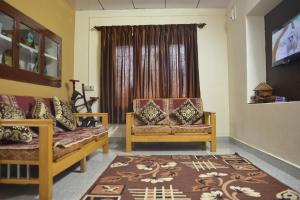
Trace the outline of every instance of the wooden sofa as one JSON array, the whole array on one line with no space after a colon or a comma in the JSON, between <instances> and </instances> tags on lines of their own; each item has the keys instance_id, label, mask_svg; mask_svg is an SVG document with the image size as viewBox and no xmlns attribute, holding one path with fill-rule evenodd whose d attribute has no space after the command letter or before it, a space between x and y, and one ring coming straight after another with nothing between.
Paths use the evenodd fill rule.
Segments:
<instances>
[{"instance_id":1,"label":"wooden sofa","mask_svg":"<svg viewBox=\"0 0 300 200\"><path fill-rule=\"evenodd\" d=\"M157 125L144 125L135 115L135 111L136 112L148 103L150 99L135 99L133 102L133 110L134 112L126 113L126 151L129 152L132 150L132 144L140 142L210 142L210 150L215 153L216 149L216 113L210 112L203 112L203 118L201 122L197 124L193 125L181 125L172 119L169 114L176 109L181 105L188 99L184 98L174 98L172 99L152 99L155 104L158 105L161 110L168 114L168 117ZM189 98L195 107L200 110L203 110L202 101L200 98Z\"/></svg>"},{"instance_id":2,"label":"wooden sofa","mask_svg":"<svg viewBox=\"0 0 300 200\"><path fill-rule=\"evenodd\" d=\"M80 171L83 172L86 170L86 157L102 146L104 154L108 152L108 113L73 113L75 119L86 116L92 116L101 118L102 126L95 128L78 128L73 131L54 133L52 120L44 120L32 119L16 120L0 119L0 126L25 126L38 128L38 138L32 140L32 142L23 145L17 144L0 145L0 184L39 184L39 199L46 200L52 199L52 193L53 177L74 164L80 161ZM35 97L9 96L1 95L0 102L11 101L15 103L27 113L32 105L35 101ZM51 99L45 98L43 100L53 113L53 108L51 108ZM33 173L36 172L33 168L38 168L38 175Z\"/></svg>"}]
</instances>

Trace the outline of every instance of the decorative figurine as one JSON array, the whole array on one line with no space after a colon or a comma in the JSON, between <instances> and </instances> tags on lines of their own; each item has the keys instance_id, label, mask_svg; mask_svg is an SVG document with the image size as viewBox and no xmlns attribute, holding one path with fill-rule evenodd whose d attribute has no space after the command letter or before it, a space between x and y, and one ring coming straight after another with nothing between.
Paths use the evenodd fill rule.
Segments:
<instances>
[{"instance_id":1,"label":"decorative figurine","mask_svg":"<svg viewBox=\"0 0 300 200\"><path fill-rule=\"evenodd\" d=\"M278 98L277 96L273 96L273 88L271 86L264 82L261 82L254 90L255 93L252 97L251 95L250 103L266 103L275 102L279 102ZM285 97L284 99L281 99L279 100L286 101Z\"/></svg>"},{"instance_id":2,"label":"decorative figurine","mask_svg":"<svg viewBox=\"0 0 300 200\"><path fill-rule=\"evenodd\" d=\"M34 38L32 33L30 31L27 35L26 39L25 40L25 44L30 47L34 47Z\"/></svg>"}]
</instances>

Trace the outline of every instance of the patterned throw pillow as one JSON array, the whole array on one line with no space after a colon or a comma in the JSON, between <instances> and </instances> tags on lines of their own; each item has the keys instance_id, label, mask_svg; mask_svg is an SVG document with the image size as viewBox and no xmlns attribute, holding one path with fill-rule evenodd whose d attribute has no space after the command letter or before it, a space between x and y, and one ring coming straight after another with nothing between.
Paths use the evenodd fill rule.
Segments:
<instances>
[{"instance_id":1,"label":"patterned throw pillow","mask_svg":"<svg viewBox=\"0 0 300 200\"><path fill-rule=\"evenodd\" d=\"M190 125L198 121L202 118L203 114L203 112L197 109L193 104L190 99L187 99L182 105L173 111L170 115L173 119L174 117L178 123L184 125Z\"/></svg>"},{"instance_id":2,"label":"patterned throw pillow","mask_svg":"<svg viewBox=\"0 0 300 200\"><path fill-rule=\"evenodd\" d=\"M145 105L135 113L135 116L141 121L148 125L154 125L161 121L167 117L167 114L160 109L155 103L153 100L149 100L146 105Z\"/></svg>"},{"instance_id":3,"label":"patterned throw pillow","mask_svg":"<svg viewBox=\"0 0 300 200\"><path fill-rule=\"evenodd\" d=\"M71 108L60 100L59 99L58 97L53 97L53 101L55 113L55 117L56 121L62 125L64 127L69 130L73 130L76 128L74 119L72 113Z\"/></svg>"},{"instance_id":4,"label":"patterned throw pillow","mask_svg":"<svg viewBox=\"0 0 300 200\"><path fill-rule=\"evenodd\" d=\"M56 124L56 121L54 117L48 109L46 105L45 105L41 99L37 99L34 106L32 110L32 118L35 119L52 119L53 121L53 125L55 128Z\"/></svg>"},{"instance_id":5,"label":"patterned throw pillow","mask_svg":"<svg viewBox=\"0 0 300 200\"><path fill-rule=\"evenodd\" d=\"M32 133L30 129L28 127L20 126L6 127L0 126L0 141L4 141L21 142L30 142L32 139ZM17 107L9 105L4 103L0 103L0 119L25 119L25 114Z\"/></svg>"}]
</instances>

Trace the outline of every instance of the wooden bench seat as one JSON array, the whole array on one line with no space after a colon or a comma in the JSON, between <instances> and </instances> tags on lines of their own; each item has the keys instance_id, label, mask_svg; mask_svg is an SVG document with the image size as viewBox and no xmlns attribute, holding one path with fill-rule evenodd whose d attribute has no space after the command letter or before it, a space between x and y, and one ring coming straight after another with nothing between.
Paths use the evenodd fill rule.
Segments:
<instances>
[{"instance_id":1,"label":"wooden bench seat","mask_svg":"<svg viewBox=\"0 0 300 200\"><path fill-rule=\"evenodd\" d=\"M76 120L80 117L84 117L91 116L100 118L103 126L99 128L90 128L83 129L79 128L59 136L54 134L53 125L53 121L49 119L0 119L0 126L26 126L38 129L38 138L31 143L27 144L32 147L24 150L25 154L30 148L33 153L32 157L22 156L24 157L10 157L9 155L0 157L0 164L2 169L5 168L9 171L6 176L0 175L0 184L39 184L39 199L44 200L51 200L52 198L53 177L79 161L80 163L80 169L83 173L86 169L86 157L102 147L104 154L108 152L108 113L73 113L73 116ZM35 97L10 96L2 95L0 98L0 102L11 102L18 105L27 114L35 101ZM38 177L30 177L27 172L27 176L19 176L17 172L17 176L10 176L9 172L11 166L23 166L27 167L34 166L38 167ZM9 152L16 151L23 151L22 149L17 149L11 145L9 150L9 146L5 149L5 145L1 145L0 152L5 151ZM75 140L75 137L67 142L63 140L63 136L67 136L69 134L74 134L80 140ZM52 112L50 98L43 98L45 103ZM61 137L61 141L57 138Z\"/></svg>"},{"instance_id":2,"label":"wooden bench seat","mask_svg":"<svg viewBox=\"0 0 300 200\"><path fill-rule=\"evenodd\" d=\"M129 152L132 150L132 144L139 142L210 142L210 150L215 153L216 149L216 113L212 112L204 112L201 98L173 98L171 99L135 99L133 102L133 108L134 112L126 113L126 151ZM194 107L201 111L203 111L203 115L202 119L191 125L184 125L180 124L175 120L170 117L172 112L181 106L181 105L188 100L192 103ZM167 114L167 117L155 125L146 125L140 120L135 116L135 113L142 109L150 100L156 104L163 112Z\"/></svg>"}]
</instances>

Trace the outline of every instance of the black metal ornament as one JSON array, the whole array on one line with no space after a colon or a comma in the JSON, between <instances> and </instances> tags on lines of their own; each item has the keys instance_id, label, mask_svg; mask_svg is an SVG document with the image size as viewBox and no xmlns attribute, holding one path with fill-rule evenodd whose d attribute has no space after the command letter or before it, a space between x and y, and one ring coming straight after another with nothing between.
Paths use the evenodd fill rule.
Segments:
<instances>
[{"instance_id":1,"label":"black metal ornament","mask_svg":"<svg viewBox=\"0 0 300 200\"><path fill-rule=\"evenodd\" d=\"M76 83L81 81L71 79L70 82L72 82L73 86L73 92L71 98L72 113L73 112L79 113L83 110L84 110L88 113L91 113L92 111L92 106L95 102L99 100L99 97L90 97L90 99L88 100L86 99L85 90L85 86L86 85L82 84L82 93L76 90ZM79 117L79 121L78 126L81 127L95 127L98 122L99 124L99 122L96 118L92 117Z\"/></svg>"}]
</instances>

